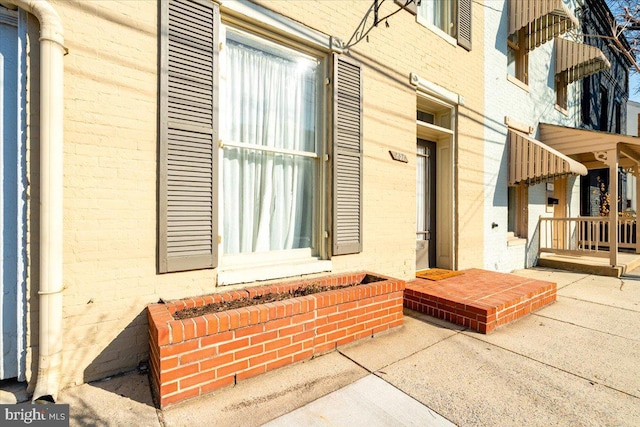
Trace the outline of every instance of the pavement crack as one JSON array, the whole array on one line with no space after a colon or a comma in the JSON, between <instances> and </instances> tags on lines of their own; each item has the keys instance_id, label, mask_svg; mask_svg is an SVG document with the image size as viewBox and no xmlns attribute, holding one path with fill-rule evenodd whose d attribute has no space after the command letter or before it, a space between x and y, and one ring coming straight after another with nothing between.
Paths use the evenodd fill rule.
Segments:
<instances>
[{"instance_id":1,"label":"pavement crack","mask_svg":"<svg viewBox=\"0 0 640 427\"><path fill-rule=\"evenodd\" d=\"M371 370L356 360L345 353L339 348L335 350L341 355L350 361L363 369L369 373L375 375L374 371Z\"/></svg>"},{"instance_id":2,"label":"pavement crack","mask_svg":"<svg viewBox=\"0 0 640 427\"><path fill-rule=\"evenodd\" d=\"M430 411L436 414L450 422L454 424L452 421L443 414L431 408L422 402L415 396L408 392L400 388L386 379L382 376L387 374L382 370L391 365L391 364L386 365L375 371L371 370L343 352L338 348L336 351L341 355L358 366L362 368L372 375L380 379L402 393L408 396L417 402L425 407ZM397 363L421 351L431 347L436 344L428 346L392 363L393 364ZM438 343L446 340L453 336L457 335L457 333L437 342Z\"/></svg>"},{"instance_id":3,"label":"pavement crack","mask_svg":"<svg viewBox=\"0 0 640 427\"><path fill-rule=\"evenodd\" d=\"M628 311L636 313L639 311L637 310L631 309L623 307L592 301L579 298L562 295L558 295L558 298L564 298L587 303L592 304L593 304L605 307L614 308L620 310Z\"/></svg>"},{"instance_id":4,"label":"pavement crack","mask_svg":"<svg viewBox=\"0 0 640 427\"><path fill-rule=\"evenodd\" d=\"M581 277L560 287L559 285L557 288L557 290L563 289L569 286L577 283L592 276L594 276L590 274L588 274L583 277Z\"/></svg>"}]
</instances>

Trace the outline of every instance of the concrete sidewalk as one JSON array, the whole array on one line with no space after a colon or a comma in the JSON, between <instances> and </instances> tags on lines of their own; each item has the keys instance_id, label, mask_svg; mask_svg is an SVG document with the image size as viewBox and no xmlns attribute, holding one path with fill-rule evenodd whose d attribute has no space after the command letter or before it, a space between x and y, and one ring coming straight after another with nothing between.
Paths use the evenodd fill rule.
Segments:
<instances>
[{"instance_id":1,"label":"concrete sidewalk","mask_svg":"<svg viewBox=\"0 0 640 427\"><path fill-rule=\"evenodd\" d=\"M246 426L267 424L271 426L311 425L368 426L402 425L467 426L559 425L600 426L639 426L640 420L640 273L631 273L621 279L543 269L528 269L516 274L557 282L558 298L556 303L486 336L413 312L406 312L405 325L394 331L341 348L337 351L306 362L293 365L241 382L236 386L159 411L153 405L146 376L135 373L63 390L58 402L71 404L71 425L131 426Z\"/></svg>"}]
</instances>

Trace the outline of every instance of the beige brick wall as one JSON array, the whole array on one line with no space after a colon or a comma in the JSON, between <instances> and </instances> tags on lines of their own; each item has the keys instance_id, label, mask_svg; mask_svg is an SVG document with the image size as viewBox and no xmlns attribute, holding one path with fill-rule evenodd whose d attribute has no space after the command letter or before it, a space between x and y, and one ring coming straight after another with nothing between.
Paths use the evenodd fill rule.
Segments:
<instances>
[{"instance_id":1,"label":"beige brick wall","mask_svg":"<svg viewBox=\"0 0 640 427\"><path fill-rule=\"evenodd\" d=\"M171 299L215 291L215 269L162 275L156 274L157 184L157 3L153 1L51 1L63 20L68 54L65 58L64 227L64 341L63 386L97 379L133 367L147 356L146 304L162 298ZM333 258L334 273L366 269L409 280L415 271L415 130L416 90L408 83L411 71L465 97L465 105L459 110L457 151L458 161L456 202L458 206L458 265L462 268L482 265L482 213L482 121L483 89L482 7L474 3L474 45L471 53L453 46L420 25L405 11L389 19L390 28L381 25L352 51L352 56L364 64L364 249L361 254ZM347 40L366 11L369 1L275 1L262 4L322 32ZM37 261L38 255L37 172L38 168L37 103L30 104L33 117L29 145L30 194L29 217L29 305L30 361L37 356ZM29 95L37 101L37 55L31 58ZM406 153L409 164L391 161L388 150ZM30 53L37 52L37 36L30 37Z\"/></svg>"}]
</instances>

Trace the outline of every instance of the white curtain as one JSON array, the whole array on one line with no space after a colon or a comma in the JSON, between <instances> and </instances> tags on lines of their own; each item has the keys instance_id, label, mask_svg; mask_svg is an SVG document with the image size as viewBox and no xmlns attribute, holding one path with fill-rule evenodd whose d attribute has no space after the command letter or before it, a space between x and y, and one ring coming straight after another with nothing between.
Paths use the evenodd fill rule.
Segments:
<instances>
[{"instance_id":1,"label":"white curtain","mask_svg":"<svg viewBox=\"0 0 640 427\"><path fill-rule=\"evenodd\" d=\"M419 14L429 23L439 28L450 35L454 35L452 27L455 5L454 0L422 0L419 10Z\"/></svg>"},{"instance_id":2,"label":"white curtain","mask_svg":"<svg viewBox=\"0 0 640 427\"><path fill-rule=\"evenodd\" d=\"M427 226L426 221L426 196L427 174L427 168L426 147L422 145L418 145L418 153L416 163L416 190L417 224L417 231L421 232L425 231ZM417 240L425 240L425 234L417 234Z\"/></svg>"},{"instance_id":3,"label":"white curtain","mask_svg":"<svg viewBox=\"0 0 640 427\"><path fill-rule=\"evenodd\" d=\"M265 151L264 147L315 153L316 95L316 64L308 59L283 56L269 46L269 51L228 39L227 46L225 99L222 104L231 143L250 144L251 148L225 147L223 162L223 252L229 254L279 250L311 247L316 159L303 156Z\"/></svg>"}]
</instances>

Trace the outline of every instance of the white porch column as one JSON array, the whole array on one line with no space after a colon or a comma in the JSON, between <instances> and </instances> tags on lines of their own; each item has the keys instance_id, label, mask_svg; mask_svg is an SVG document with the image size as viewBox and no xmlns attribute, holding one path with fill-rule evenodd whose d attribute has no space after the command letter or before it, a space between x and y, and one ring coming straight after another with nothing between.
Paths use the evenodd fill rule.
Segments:
<instances>
[{"instance_id":1,"label":"white porch column","mask_svg":"<svg viewBox=\"0 0 640 427\"><path fill-rule=\"evenodd\" d=\"M618 184L618 151L616 146L616 149L607 151L607 162L609 166L609 173L610 177L609 182L609 200L610 206L609 219L609 235L610 265L614 267L617 265L618 257Z\"/></svg>"}]
</instances>

